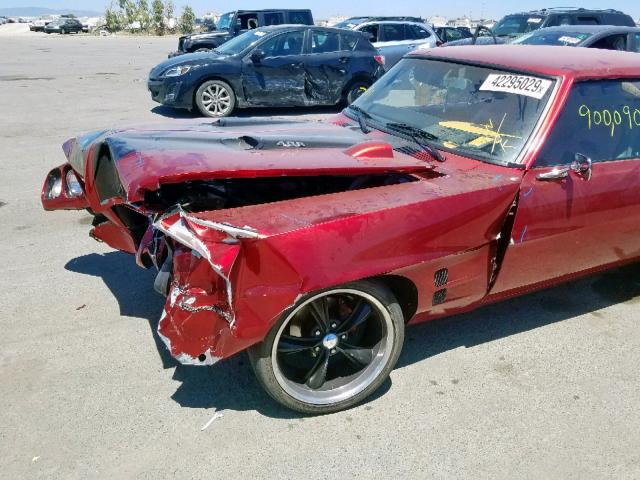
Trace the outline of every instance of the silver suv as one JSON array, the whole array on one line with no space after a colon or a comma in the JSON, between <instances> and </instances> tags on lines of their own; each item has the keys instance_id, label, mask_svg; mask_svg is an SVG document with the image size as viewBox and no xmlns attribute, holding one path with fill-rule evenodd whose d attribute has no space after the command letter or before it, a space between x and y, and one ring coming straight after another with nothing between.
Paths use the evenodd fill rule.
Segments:
<instances>
[{"instance_id":1,"label":"silver suv","mask_svg":"<svg viewBox=\"0 0 640 480\"><path fill-rule=\"evenodd\" d=\"M405 54L419 47L423 48L436 47L439 39L432 27L422 23L405 21L370 21L354 26L353 29L359 31L369 34L371 43L376 47L384 58L385 62L385 68L387 70L397 63Z\"/></svg>"}]
</instances>

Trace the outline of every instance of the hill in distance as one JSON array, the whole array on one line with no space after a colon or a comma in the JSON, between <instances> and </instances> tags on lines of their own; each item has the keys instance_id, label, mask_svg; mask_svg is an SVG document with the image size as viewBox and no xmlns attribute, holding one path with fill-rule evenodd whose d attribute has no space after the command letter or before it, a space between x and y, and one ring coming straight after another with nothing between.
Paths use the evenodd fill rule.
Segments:
<instances>
[{"instance_id":1,"label":"hill in distance","mask_svg":"<svg viewBox=\"0 0 640 480\"><path fill-rule=\"evenodd\" d=\"M7 8L0 8L0 16L15 17L36 17L50 15L73 14L79 17L86 17L100 16L104 12L100 12L88 10L66 9L54 9L42 7L11 7Z\"/></svg>"}]
</instances>

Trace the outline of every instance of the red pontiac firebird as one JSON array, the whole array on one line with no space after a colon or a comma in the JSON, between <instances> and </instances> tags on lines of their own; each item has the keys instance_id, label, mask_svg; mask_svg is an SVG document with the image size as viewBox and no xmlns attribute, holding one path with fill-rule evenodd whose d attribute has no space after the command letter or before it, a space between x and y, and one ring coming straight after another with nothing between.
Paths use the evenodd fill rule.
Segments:
<instances>
[{"instance_id":1,"label":"red pontiac firebird","mask_svg":"<svg viewBox=\"0 0 640 480\"><path fill-rule=\"evenodd\" d=\"M44 209L88 209L94 216L91 236L134 256L141 267L159 269L154 288L168 297L157 331L173 356L183 364L210 365L247 348L259 382L277 402L304 413L327 413L350 407L374 392L391 372L402 348L405 325L435 319L640 258L640 64L638 54L588 49L504 45L422 50L406 57L341 114L327 122L269 121L253 119L204 120L194 125L102 131L68 140L63 147L68 161L47 174L42 193Z\"/></svg>"}]
</instances>

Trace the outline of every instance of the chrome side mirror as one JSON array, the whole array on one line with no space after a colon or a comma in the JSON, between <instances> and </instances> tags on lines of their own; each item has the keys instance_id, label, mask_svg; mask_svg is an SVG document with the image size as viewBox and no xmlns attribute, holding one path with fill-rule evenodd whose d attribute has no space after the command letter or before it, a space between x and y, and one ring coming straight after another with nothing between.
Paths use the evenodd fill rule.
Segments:
<instances>
[{"instance_id":1,"label":"chrome side mirror","mask_svg":"<svg viewBox=\"0 0 640 480\"><path fill-rule=\"evenodd\" d=\"M577 175L581 177L586 181L590 180L592 176L592 165L593 163L591 159L585 155L580 153L576 153L575 158L570 167L573 172Z\"/></svg>"},{"instance_id":2,"label":"chrome side mirror","mask_svg":"<svg viewBox=\"0 0 640 480\"><path fill-rule=\"evenodd\" d=\"M584 155L576 152L574 160L569 168L563 167L556 167L547 172L537 175L536 179L540 181L554 181L561 180L567 177L571 171L585 180L588 181L592 178L592 159Z\"/></svg>"}]
</instances>

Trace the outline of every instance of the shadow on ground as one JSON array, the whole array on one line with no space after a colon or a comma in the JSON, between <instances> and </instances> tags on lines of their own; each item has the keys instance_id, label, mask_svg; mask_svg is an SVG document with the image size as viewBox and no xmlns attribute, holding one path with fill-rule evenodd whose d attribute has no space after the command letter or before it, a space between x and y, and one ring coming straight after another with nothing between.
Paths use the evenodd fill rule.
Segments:
<instances>
[{"instance_id":1,"label":"shadow on ground","mask_svg":"<svg viewBox=\"0 0 640 480\"><path fill-rule=\"evenodd\" d=\"M305 115L337 114L342 110L342 106L322 106L318 107L307 107L257 108L237 109L229 118L237 117L239 118L252 117L283 117ZM152 108L151 112L158 115L175 119L188 119L207 118L202 116L196 111L191 111L184 109L176 109L160 105Z\"/></svg>"},{"instance_id":2,"label":"shadow on ground","mask_svg":"<svg viewBox=\"0 0 640 480\"><path fill-rule=\"evenodd\" d=\"M482 308L476 311L408 328L403 352L396 368L402 368L455 348L463 347L468 348L589 313L606 322L606 318L597 311L618 303L629 302L640 305L640 264L634 264L589 277L557 287ZM101 277L119 303L121 315L143 318L148 321L164 368L175 368L174 379L182 383L171 398L183 407L222 410L255 410L266 416L277 418L297 418L302 416L281 407L269 398L257 383L245 354L241 354L208 368L182 366L172 358L155 332L165 299L151 289L155 273L138 268L130 255L118 252L105 254L91 254L70 260L64 268L74 272ZM382 397L392 384L388 379L373 398Z\"/></svg>"}]
</instances>

